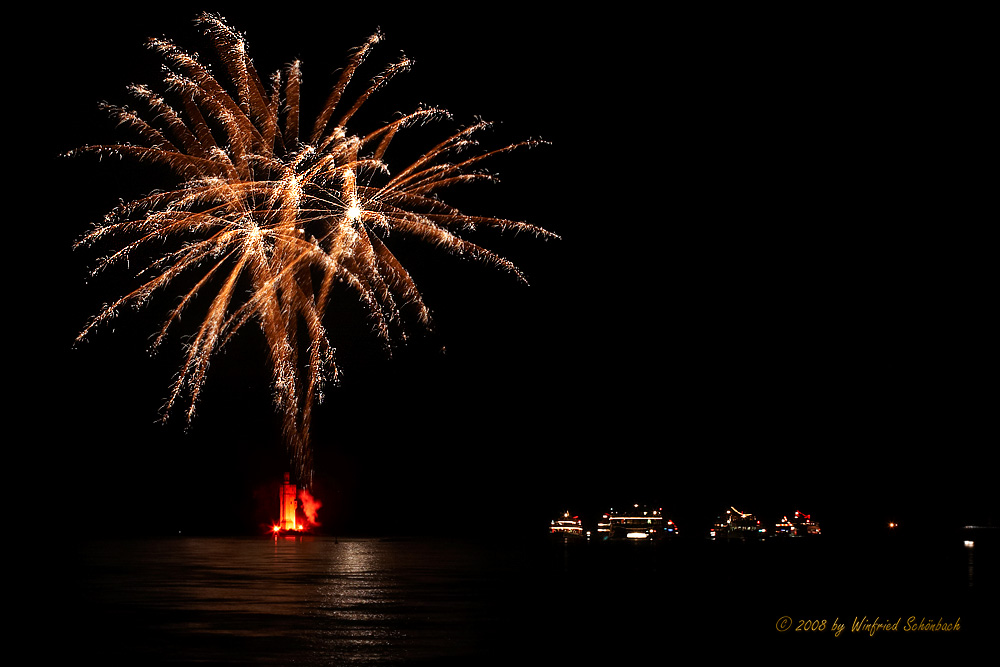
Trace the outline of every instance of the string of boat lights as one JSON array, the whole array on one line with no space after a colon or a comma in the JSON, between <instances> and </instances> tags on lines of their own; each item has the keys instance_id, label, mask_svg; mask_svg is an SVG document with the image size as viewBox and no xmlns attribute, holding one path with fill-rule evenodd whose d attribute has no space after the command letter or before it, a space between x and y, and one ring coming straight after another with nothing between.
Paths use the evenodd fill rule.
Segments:
<instances>
[{"instance_id":1,"label":"string of boat lights","mask_svg":"<svg viewBox=\"0 0 1000 667\"><path fill-rule=\"evenodd\" d=\"M677 536L680 530L673 520L665 519L662 508L642 509L637 503L621 513L612 508L598 519L595 532L598 539L652 540ZM812 520L811 515L796 511L790 520L786 514L770 533L753 514L730 507L723 516L718 519L708 534L709 539L762 539L768 536L785 536L798 537L819 535L821 531L818 523ZM581 517L566 511L559 518L550 521L550 534L570 538L590 538L594 536L591 530L585 531Z\"/></svg>"}]
</instances>

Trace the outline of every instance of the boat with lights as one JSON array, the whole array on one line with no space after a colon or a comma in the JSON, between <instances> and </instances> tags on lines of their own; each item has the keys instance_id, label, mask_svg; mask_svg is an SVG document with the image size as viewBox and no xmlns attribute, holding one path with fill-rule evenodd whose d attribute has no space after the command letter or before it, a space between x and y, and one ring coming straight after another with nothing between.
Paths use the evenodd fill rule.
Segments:
<instances>
[{"instance_id":1,"label":"boat with lights","mask_svg":"<svg viewBox=\"0 0 1000 667\"><path fill-rule=\"evenodd\" d=\"M678 535L679 530L672 520L665 519L662 508L651 508L636 504L623 510L612 509L607 513L603 514L601 519L598 523L598 535L604 539L621 540L657 540Z\"/></svg>"},{"instance_id":2,"label":"boat with lights","mask_svg":"<svg viewBox=\"0 0 1000 667\"><path fill-rule=\"evenodd\" d=\"M550 526L550 535L573 539L580 538L584 536L582 521L579 516L571 515L569 511L566 511L558 518L551 521Z\"/></svg>"},{"instance_id":3,"label":"boat with lights","mask_svg":"<svg viewBox=\"0 0 1000 667\"><path fill-rule=\"evenodd\" d=\"M821 534L821 530L818 522L812 520L810 515L796 511L792 517L784 516L780 522L776 523L774 537L793 537L795 538L817 536Z\"/></svg>"},{"instance_id":4,"label":"boat with lights","mask_svg":"<svg viewBox=\"0 0 1000 667\"><path fill-rule=\"evenodd\" d=\"M767 534L767 530L753 514L739 511L734 507L730 507L724 514L718 517L709 533L709 539L721 541L731 540L742 541L758 541L764 539Z\"/></svg>"}]
</instances>

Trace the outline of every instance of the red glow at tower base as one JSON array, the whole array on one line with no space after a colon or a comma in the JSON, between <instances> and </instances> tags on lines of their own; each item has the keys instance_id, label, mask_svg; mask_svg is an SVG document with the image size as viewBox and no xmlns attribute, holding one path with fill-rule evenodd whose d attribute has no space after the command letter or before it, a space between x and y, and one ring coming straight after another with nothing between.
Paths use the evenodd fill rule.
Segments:
<instances>
[{"instance_id":1,"label":"red glow at tower base","mask_svg":"<svg viewBox=\"0 0 1000 667\"><path fill-rule=\"evenodd\" d=\"M322 503L318 500L305 488L299 489L290 480L290 474L286 472L279 489L279 519L272 527L272 532L276 538L281 535L297 535L309 533L320 525L318 518L318 510L322 507Z\"/></svg>"}]
</instances>

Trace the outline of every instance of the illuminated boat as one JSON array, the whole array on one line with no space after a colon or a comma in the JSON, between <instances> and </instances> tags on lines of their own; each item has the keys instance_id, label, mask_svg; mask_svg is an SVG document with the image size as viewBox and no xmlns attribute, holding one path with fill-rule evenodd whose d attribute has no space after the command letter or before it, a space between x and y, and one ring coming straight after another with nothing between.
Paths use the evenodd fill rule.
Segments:
<instances>
[{"instance_id":1,"label":"illuminated boat","mask_svg":"<svg viewBox=\"0 0 1000 667\"><path fill-rule=\"evenodd\" d=\"M650 540L655 540L678 535L679 531L672 520L665 520L661 508L652 509L636 504L626 510L622 511L612 510L602 516L602 520L598 525L598 532L607 539Z\"/></svg>"},{"instance_id":2,"label":"illuminated boat","mask_svg":"<svg viewBox=\"0 0 1000 667\"><path fill-rule=\"evenodd\" d=\"M551 521L550 526L550 535L568 538L581 538L584 536L582 522L578 516L573 516L567 511L559 518Z\"/></svg>"},{"instance_id":3,"label":"illuminated boat","mask_svg":"<svg viewBox=\"0 0 1000 667\"><path fill-rule=\"evenodd\" d=\"M763 540L767 533L760 521L752 514L742 512L731 506L723 516L718 517L709 534L709 540L727 540L750 541Z\"/></svg>"},{"instance_id":4,"label":"illuminated boat","mask_svg":"<svg viewBox=\"0 0 1000 667\"><path fill-rule=\"evenodd\" d=\"M811 519L810 515L796 511L790 520L786 515L775 525L775 536L780 537L799 537L816 536L821 534L821 530L819 524Z\"/></svg>"}]
</instances>

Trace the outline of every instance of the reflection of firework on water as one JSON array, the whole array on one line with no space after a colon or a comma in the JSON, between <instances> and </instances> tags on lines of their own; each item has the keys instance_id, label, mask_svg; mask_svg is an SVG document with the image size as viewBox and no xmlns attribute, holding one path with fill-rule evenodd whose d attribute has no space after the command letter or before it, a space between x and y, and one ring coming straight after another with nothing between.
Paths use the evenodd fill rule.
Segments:
<instances>
[{"instance_id":1,"label":"reflection of firework on water","mask_svg":"<svg viewBox=\"0 0 1000 667\"><path fill-rule=\"evenodd\" d=\"M437 199L438 190L459 182L492 178L477 168L484 158L537 142L527 141L484 153L454 157L473 144L472 135L488 125L481 122L450 135L397 173L390 173L383 158L397 132L412 125L447 116L442 109L420 108L362 136L348 134L346 124L370 95L410 64L404 59L383 70L351 103L344 99L345 89L381 35L374 35L352 54L308 135L300 133L300 67L298 61L264 81L253 66L244 40L219 17L204 13L197 21L213 44L233 88L228 92L199 58L160 38L148 42L166 60L166 85L178 102L172 103L146 86L130 86L130 91L149 111L150 122L128 108L107 106L113 117L139 135L142 144L90 145L73 152L113 155L168 167L182 182L174 189L155 192L118 206L77 244L89 246L110 237L125 237L128 241L100 261L95 272L114 264L134 262L143 251L159 252L139 271L140 286L102 309L80 335L81 340L93 327L114 317L121 306L139 306L177 277L200 270L166 319L153 344L157 346L199 293L213 293L206 314L186 346L185 359L165 406L165 416L186 392L190 402L186 418L192 418L211 356L248 322L256 321L265 335L273 370L275 403L284 419L283 432L302 484L308 484L312 474L309 435L312 404L322 399L323 379L336 380L337 371L322 319L335 282L348 284L366 307L382 339L406 335L401 309L412 309L421 327L430 324L429 313L409 274L384 243L391 232L407 235L522 275L509 261L459 236L456 232L486 226L552 236L541 228L511 220L467 215Z\"/></svg>"}]
</instances>

